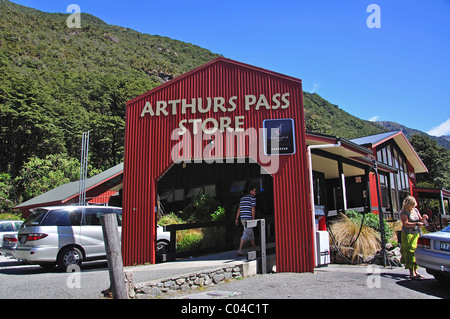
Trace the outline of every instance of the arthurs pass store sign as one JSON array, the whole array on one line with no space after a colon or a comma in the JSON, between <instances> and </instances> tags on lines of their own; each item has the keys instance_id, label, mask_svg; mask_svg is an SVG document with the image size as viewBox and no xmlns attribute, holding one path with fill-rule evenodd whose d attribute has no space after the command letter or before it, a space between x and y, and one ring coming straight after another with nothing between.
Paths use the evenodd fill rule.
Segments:
<instances>
[{"instance_id":1,"label":"arthurs pass store sign","mask_svg":"<svg viewBox=\"0 0 450 319\"><path fill-rule=\"evenodd\" d=\"M171 140L177 142L170 151L173 163L190 163L192 159L196 162L219 163L232 163L236 159L244 160L245 154L243 144L246 144L246 137L249 137L248 152L250 158L258 159L265 173L275 173L278 169L278 160L275 155L290 155L295 154L295 139L294 122L292 118L262 120L259 127L247 127L246 115L251 115L257 112L278 112L290 109L290 92L283 92L267 97L263 94L255 95L245 95L243 99L233 96L229 98L223 97L214 97L171 100L167 101L161 100L152 103L147 100L140 114L141 118L149 117L154 118L181 115L177 120L179 125L174 128L171 134ZM206 118L200 115L208 114ZM205 145L204 141L209 141Z\"/></svg>"}]
</instances>

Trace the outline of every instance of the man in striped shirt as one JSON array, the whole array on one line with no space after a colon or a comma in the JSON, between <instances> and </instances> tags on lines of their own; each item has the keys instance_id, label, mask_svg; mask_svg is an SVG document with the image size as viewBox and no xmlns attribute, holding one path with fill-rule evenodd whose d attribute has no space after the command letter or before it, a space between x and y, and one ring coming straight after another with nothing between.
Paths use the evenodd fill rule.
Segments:
<instances>
[{"instance_id":1,"label":"man in striped shirt","mask_svg":"<svg viewBox=\"0 0 450 319\"><path fill-rule=\"evenodd\" d=\"M244 228L243 234L240 241L240 244L237 255L239 256L243 256L242 250L245 243L245 241L249 241L256 251L256 247L254 239L253 228L247 228L245 222L246 220L250 220L255 219L256 193L257 192L256 187L251 187L249 193L241 198L239 208L236 217L235 224L238 225L239 221L239 215L242 224Z\"/></svg>"}]
</instances>

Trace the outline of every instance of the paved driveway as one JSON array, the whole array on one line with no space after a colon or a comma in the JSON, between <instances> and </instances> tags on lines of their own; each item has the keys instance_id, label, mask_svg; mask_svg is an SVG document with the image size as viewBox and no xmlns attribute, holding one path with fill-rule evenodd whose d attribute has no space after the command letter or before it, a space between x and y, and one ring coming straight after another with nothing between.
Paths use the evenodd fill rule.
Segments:
<instances>
[{"instance_id":1,"label":"paved driveway","mask_svg":"<svg viewBox=\"0 0 450 319\"><path fill-rule=\"evenodd\" d=\"M75 273L66 273L55 270L47 271L36 265L27 265L0 255L0 299L85 299L93 299L102 298L101 291L109 286L109 275L106 261L85 263L82 267L81 272Z\"/></svg>"},{"instance_id":2,"label":"paved driveway","mask_svg":"<svg viewBox=\"0 0 450 319\"><path fill-rule=\"evenodd\" d=\"M422 269L419 269L426 279L418 281L408 279L408 271L402 268L376 268L364 266L330 265L328 267L316 269L315 273L283 273L254 276L224 284L220 284L202 291L193 291L189 294L172 296L172 298L209 298L208 292L228 291L233 293L215 294L219 296L226 295L228 299L333 299L337 298L350 299L372 299L376 298L391 299L405 299L409 298L422 299L450 299L450 287L440 283ZM25 265L14 260L0 256L0 299L17 298L28 299L37 299L41 298L52 299L99 299L103 298L101 291L109 286L109 276L106 261L84 263L80 273L63 273L56 270L48 272L43 270L38 266ZM201 261L190 260L173 263L144 266L128 267L134 272L135 282L141 282L159 277L184 273L207 267L215 268L218 261L228 263L232 260L222 259L216 261L212 258L202 258Z\"/></svg>"},{"instance_id":3,"label":"paved driveway","mask_svg":"<svg viewBox=\"0 0 450 319\"><path fill-rule=\"evenodd\" d=\"M255 276L225 284L217 285L207 291L181 296L173 296L177 298L208 298L208 292L229 292L226 299L338 299L436 299L450 299L450 287L437 281L433 277L426 273L424 269L419 269L426 278L422 280L409 280L409 271L402 268L382 268L369 266L330 265L325 268L317 268L314 274L308 273L299 274L295 273L281 273ZM212 293L212 299L220 293Z\"/></svg>"}]
</instances>

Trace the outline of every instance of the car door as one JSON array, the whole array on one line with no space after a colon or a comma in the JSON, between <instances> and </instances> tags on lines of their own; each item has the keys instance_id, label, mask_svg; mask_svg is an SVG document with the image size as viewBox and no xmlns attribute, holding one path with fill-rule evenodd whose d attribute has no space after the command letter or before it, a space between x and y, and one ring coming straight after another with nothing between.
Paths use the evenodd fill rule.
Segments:
<instances>
[{"instance_id":1,"label":"car door","mask_svg":"<svg viewBox=\"0 0 450 319\"><path fill-rule=\"evenodd\" d=\"M87 207L84 209L83 220L83 224L81 228L80 237L81 244L84 250L87 258L97 258L106 255L102 228L100 218L100 216L104 214L115 213L115 212L112 208L98 207Z\"/></svg>"}]
</instances>

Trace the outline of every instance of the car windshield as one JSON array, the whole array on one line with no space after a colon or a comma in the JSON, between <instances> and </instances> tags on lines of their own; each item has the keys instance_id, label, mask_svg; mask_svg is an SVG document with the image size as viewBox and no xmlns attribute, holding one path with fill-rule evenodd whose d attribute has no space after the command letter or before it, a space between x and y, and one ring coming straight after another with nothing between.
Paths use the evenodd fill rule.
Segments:
<instances>
[{"instance_id":1,"label":"car windshield","mask_svg":"<svg viewBox=\"0 0 450 319\"><path fill-rule=\"evenodd\" d=\"M450 225L445 228L440 231L446 232L449 232L450 234Z\"/></svg>"},{"instance_id":2,"label":"car windshield","mask_svg":"<svg viewBox=\"0 0 450 319\"><path fill-rule=\"evenodd\" d=\"M32 213L32 214L28 216L24 222L24 225L27 226L38 226L48 211L47 209L35 209Z\"/></svg>"},{"instance_id":3,"label":"car windshield","mask_svg":"<svg viewBox=\"0 0 450 319\"><path fill-rule=\"evenodd\" d=\"M13 226L11 222L3 222L5 223L0 223L0 232L9 232L14 231L14 230Z\"/></svg>"}]
</instances>

